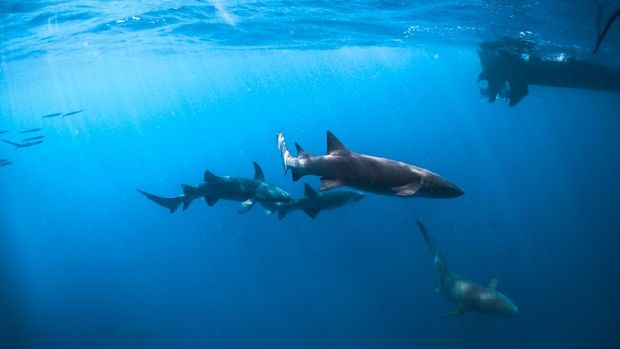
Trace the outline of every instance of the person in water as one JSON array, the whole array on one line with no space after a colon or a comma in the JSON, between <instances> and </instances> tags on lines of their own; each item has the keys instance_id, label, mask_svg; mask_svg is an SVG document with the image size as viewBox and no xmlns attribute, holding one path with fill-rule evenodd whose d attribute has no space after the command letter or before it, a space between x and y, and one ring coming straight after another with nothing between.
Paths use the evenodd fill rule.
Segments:
<instances>
[{"instance_id":1,"label":"person in water","mask_svg":"<svg viewBox=\"0 0 620 349\"><path fill-rule=\"evenodd\" d=\"M509 39L482 43L478 52L482 70L477 81L486 81L488 86L480 89L481 94L493 102L499 97L509 100L509 106L514 106L518 103L529 93L528 86L533 85L553 87L579 88L592 90L620 92L620 70L611 68L598 64L563 55L547 56L538 53L533 44L529 42Z\"/></svg>"},{"instance_id":2,"label":"person in water","mask_svg":"<svg viewBox=\"0 0 620 349\"><path fill-rule=\"evenodd\" d=\"M597 39L593 53L596 53L600 47L603 41L612 25L619 16L620 18L620 9L617 9L610 17L607 21L602 31L600 26L602 13L602 7L599 6L598 10L597 23Z\"/></svg>"}]
</instances>

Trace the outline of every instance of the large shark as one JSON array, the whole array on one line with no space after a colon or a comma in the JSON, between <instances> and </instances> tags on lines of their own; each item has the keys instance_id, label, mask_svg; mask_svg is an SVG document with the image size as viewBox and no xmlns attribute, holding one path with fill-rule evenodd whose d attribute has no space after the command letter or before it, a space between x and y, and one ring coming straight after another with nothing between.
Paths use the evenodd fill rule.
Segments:
<instances>
[{"instance_id":1,"label":"large shark","mask_svg":"<svg viewBox=\"0 0 620 349\"><path fill-rule=\"evenodd\" d=\"M183 210L186 210L194 199L203 197L209 206L213 206L219 199L242 201L242 207L239 212L244 213L250 210L256 202L265 203L284 202L288 202L293 200L287 192L276 186L265 182L264 178L264 174L260 166L254 161L255 174L253 179L224 176L218 176L207 170L204 174L204 182L198 186L182 185L184 195Z\"/></svg>"},{"instance_id":2,"label":"large shark","mask_svg":"<svg viewBox=\"0 0 620 349\"><path fill-rule=\"evenodd\" d=\"M467 312L472 311L500 317L510 317L515 316L518 312L518 307L506 296L497 290L498 280L493 278L488 286L484 286L461 276L448 270L446 264L435 243L429 234L427 229L421 222L417 221L417 224L433 256L437 275L437 292L443 292L457 305L456 309L444 315L451 316L461 315Z\"/></svg>"},{"instance_id":3,"label":"large shark","mask_svg":"<svg viewBox=\"0 0 620 349\"><path fill-rule=\"evenodd\" d=\"M428 170L401 162L383 158L356 153L346 148L331 132L327 131L327 155L314 156L304 150L299 144L295 143L297 149L298 157L293 157L288 150L282 133L277 133L278 145L286 170L291 169L294 182L305 175L312 175L321 176L321 190L327 190L346 185L362 190L379 194L402 197L410 197L414 196L433 198L452 198L460 196L464 193L459 187L436 174Z\"/></svg>"},{"instance_id":4,"label":"large shark","mask_svg":"<svg viewBox=\"0 0 620 349\"><path fill-rule=\"evenodd\" d=\"M306 183L305 188L304 196L287 203L269 203L263 204L268 213L278 211L278 219L282 219L290 212L296 210L303 211L314 220L321 210L338 208L348 204L356 202L364 198L364 194L357 191L347 191L341 190L322 193L314 190Z\"/></svg>"}]
</instances>

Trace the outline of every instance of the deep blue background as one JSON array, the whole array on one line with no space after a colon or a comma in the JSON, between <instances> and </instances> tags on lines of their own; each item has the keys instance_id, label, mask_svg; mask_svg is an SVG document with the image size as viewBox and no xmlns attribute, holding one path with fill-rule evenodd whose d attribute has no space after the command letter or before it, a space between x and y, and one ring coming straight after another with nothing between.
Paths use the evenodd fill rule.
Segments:
<instances>
[{"instance_id":1,"label":"deep blue background","mask_svg":"<svg viewBox=\"0 0 620 349\"><path fill-rule=\"evenodd\" d=\"M199 54L139 55L121 54L76 58L57 57L4 63L0 81L0 129L12 129L5 139L17 138L15 130L42 126L48 139L42 146L14 151L7 145L0 145L0 156L15 159L15 164L0 169L0 230L2 234L2 321L6 347L59 348L535 348L615 348L619 343L618 323L620 284L619 228L620 164L620 101L617 94L531 87L531 94L513 109L501 101L491 104L479 96L476 80L479 68L475 50L440 47L409 49L371 47L316 51L215 51ZM329 129L354 151L393 158L427 168L460 185L467 194L454 200L400 199L370 195L359 203L334 211L322 212L315 221L297 212L280 221L256 207L248 215L237 215L238 203L221 202L210 208L200 201L173 216L135 192L136 187L161 195L178 195L181 183L198 184L205 168L222 175L252 176L252 160L262 164L267 180L301 196L304 181L317 186L316 177L297 183L284 176L275 141L275 131L283 131L290 145L295 140L312 153L325 152L325 131ZM413 222L424 220L453 270L484 284L498 276L500 289L518 304L521 313L515 319L498 319L476 314L447 319L440 316L454 307L442 295L434 293L433 260ZM41 115L84 108L84 112L73 117L42 120Z\"/></svg>"}]
</instances>

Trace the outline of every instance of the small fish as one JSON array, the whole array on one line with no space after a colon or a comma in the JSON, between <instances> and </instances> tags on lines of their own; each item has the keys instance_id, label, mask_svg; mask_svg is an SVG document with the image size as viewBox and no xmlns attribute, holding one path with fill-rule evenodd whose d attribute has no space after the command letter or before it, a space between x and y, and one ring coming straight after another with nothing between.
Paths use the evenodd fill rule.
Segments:
<instances>
[{"instance_id":1,"label":"small fish","mask_svg":"<svg viewBox=\"0 0 620 349\"><path fill-rule=\"evenodd\" d=\"M28 133L32 133L37 132L41 130L41 128L35 128L26 130L20 132L21 134Z\"/></svg>"},{"instance_id":2,"label":"small fish","mask_svg":"<svg viewBox=\"0 0 620 349\"><path fill-rule=\"evenodd\" d=\"M35 141L33 142L21 143L21 144L13 142L6 140L2 140L6 143L14 146L15 148L16 149L29 147L34 146L40 144L44 142L44 140Z\"/></svg>"},{"instance_id":3,"label":"small fish","mask_svg":"<svg viewBox=\"0 0 620 349\"><path fill-rule=\"evenodd\" d=\"M43 118L51 118L56 117L62 115L62 113L51 113L53 114L48 114L41 117Z\"/></svg>"},{"instance_id":4,"label":"small fish","mask_svg":"<svg viewBox=\"0 0 620 349\"><path fill-rule=\"evenodd\" d=\"M63 114L63 117L74 115L80 113L84 111L85 110L81 109L79 110L78 110L70 112Z\"/></svg>"},{"instance_id":5,"label":"small fish","mask_svg":"<svg viewBox=\"0 0 620 349\"><path fill-rule=\"evenodd\" d=\"M0 167L8 166L12 164L14 162L12 161L9 160L9 161L0 162Z\"/></svg>"},{"instance_id":6,"label":"small fish","mask_svg":"<svg viewBox=\"0 0 620 349\"><path fill-rule=\"evenodd\" d=\"M27 138L21 141L23 142L27 142L31 141L40 140L46 137L44 136L36 136L34 137Z\"/></svg>"},{"instance_id":7,"label":"small fish","mask_svg":"<svg viewBox=\"0 0 620 349\"><path fill-rule=\"evenodd\" d=\"M4 134L10 131L8 130L2 130L1 129L0 134Z\"/></svg>"},{"instance_id":8,"label":"small fish","mask_svg":"<svg viewBox=\"0 0 620 349\"><path fill-rule=\"evenodd\" d=\"M501 229L500 228L498 224L493 223L489 223L489 225L492 229L497 230Z\"/></svg>"}]
</instances>

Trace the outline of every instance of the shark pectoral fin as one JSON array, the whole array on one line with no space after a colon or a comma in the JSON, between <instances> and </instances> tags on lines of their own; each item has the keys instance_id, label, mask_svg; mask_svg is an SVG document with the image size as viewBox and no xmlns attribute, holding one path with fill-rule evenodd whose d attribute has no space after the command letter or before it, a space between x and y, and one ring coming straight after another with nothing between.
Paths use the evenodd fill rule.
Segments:
<instances>
[{"instance_id":1,"label":"shark pectoral fin","mask_svg":"<svg viewBox=\"0 0 620 349\"><path fill-rule=\"evenodd\" d=\"M205 196L204 198L206 202L209 205L207 206L212 206L220 199L218 198L213 198L207 197Z\"/></svg>"},{"instance_id":2,"label":"shark pectoral fin","mask_svg":"<svg viewBox=\"0 0 620 349\"><path fill-rule=\"evenodd\" d=\"M489 288L493 290L495 290L497 288L498 284L498 280L497 278L493 278L490 282L489 284Z\"/></svg>"},{"instance_id":3,"label":"shark pectoral fin","mask_svg":"<svg viewBox=\"0 0 620 349\"><path fill-rule=\"evenodd\" d=\"M304 212L313 219L315 219L318 214L321 211L318 209L305 209Z\"/></svg>"},{"instance_id":4,"label":"shark pectoral fin","mask_svg":"<svg viewBox=\"0 0 620 349\"><path fill-rule=\"evenodd\" d=\"M280 211L279 209L278 216L278 220L282 220L288 213L288 211L283 209L281 209Z\"/></svg>"},{"instance_id":5,"label":"shark pectoral fin","mask_svg":"<svg viewBox=\"0 0 620 349\"><path fill-rule=\"evenodd\" d=\"M333 189L342 186L346 184L343 180L333 179L327 179L321 178L320 183L320 187L322 191Z\"/></svg>"},{"instance_id":6,"label":"shark pectoral fin","mask_svg":"<svg viewBox=\"0 0 620 349\"><path fill-rule=\"evenodd\" d=\"M255 162L253 162L253 164L255 171L254 180L263 181L265 180L263 171L259 164Z\"/></svg>"},{"instance_id":7,"label":"shark pectoral fin","mask_svg":"<svg viewBox=\"0 0 620 349\"><path fill-rule=\"evenodd\" d=\"M405 185L399 187L395 187L391 189L395 192L395 195L403 197L407 197L415 195L421 187L421 183L417 182L412 182Z\"/></svg>"},{"instance_id":8,"label":"shark pectoral fin","mask_svg":"<svg viewBox=\"0 0 620 349\"><path fill-rule=\"evenodd\" d=\"M243 202L242 202L240 210L238 212L241 214L247 213L253 207L255 203L253 200L254 199L249 199Z\"/></svg>"},{"instance_id":9,"label":"shark pectoral fin","mask_svg":"<svg viewBox=\"0 0 620 349\"><path fill-rule=\"evenodd\" d=\"M449 317L458 316L462 315L468 311L468 310L464 305L463 307L462 305L450 312L443 314L444 317Z\"/></svg>"}]
</instances>

